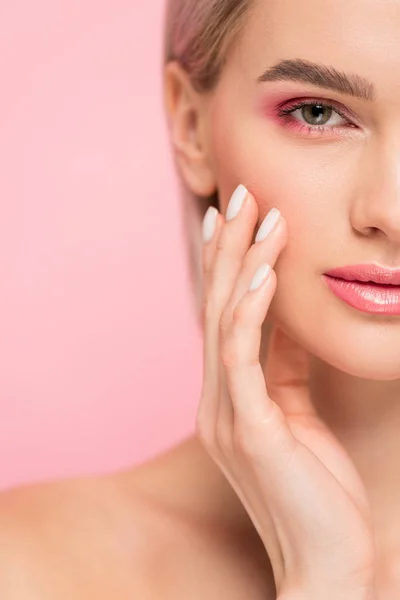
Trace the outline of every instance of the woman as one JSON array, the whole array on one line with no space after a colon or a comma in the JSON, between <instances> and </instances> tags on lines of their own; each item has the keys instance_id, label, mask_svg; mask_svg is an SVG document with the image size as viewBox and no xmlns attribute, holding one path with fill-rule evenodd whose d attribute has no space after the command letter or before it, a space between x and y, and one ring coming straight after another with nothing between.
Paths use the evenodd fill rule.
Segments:
<instances>
[{"instance_id":1,"label":"woman","mask_svg":"<svg viewBox=\"0 0 400 600\"><path fill-rule=\"evenodd\" d=\"M204 375L195 436L141 467L111 475L30 486L2 494L0 514L1 596L4 600L43 598L255 599L306 600L398 598L400 590L399 495L400 355L400 86L393 74L400 72L400 4L395 0L380 3L372 0L234 0L170 0L167 12L165 78L165 105L173 150L184 193L184 205L199 318L204 331Z\"/></svg>"}]
</instances>

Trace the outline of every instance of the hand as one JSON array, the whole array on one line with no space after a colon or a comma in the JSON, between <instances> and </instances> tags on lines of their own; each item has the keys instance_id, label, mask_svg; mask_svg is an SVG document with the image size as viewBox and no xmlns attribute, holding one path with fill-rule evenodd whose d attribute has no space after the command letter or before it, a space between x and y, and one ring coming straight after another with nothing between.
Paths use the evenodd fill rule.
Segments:
<instances>
[{"instance_id":1,"label":"hand","mask_svg":"<svg viewBox=\"0 0 400 600\"><path fill-rule=\"evenodd\" d=\"M196 425L197 436L230 483L248 513L264 544L272 566L278 598L331 598L372 598L375 569L375 552L370 505L361 479L346 451L316 414L309 393L309 357L306 351L275 326L272 331L266 365L260 365L262 330L277 283L274 264L287 242L287 224L282 216L265 240L252 243L259 212L255 198L248 192L238 216L227 222L219 212L214 237L203 246L204 313L204 378ZM262 262L271 265L270 275L258 290L249 291L250 282Z\"/></svg>"}]
</instances>

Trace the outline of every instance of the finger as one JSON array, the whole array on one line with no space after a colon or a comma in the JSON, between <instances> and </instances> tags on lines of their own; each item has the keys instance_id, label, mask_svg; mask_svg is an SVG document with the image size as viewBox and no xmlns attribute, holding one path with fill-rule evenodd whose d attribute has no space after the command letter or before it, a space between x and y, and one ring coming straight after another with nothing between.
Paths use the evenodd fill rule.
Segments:
<instances>
[{"instance_id":1,"label":"finger","mask_svg":"<svg viewBox=\"0 0 400 600\"><path fill-rule=\"evenodd\" d=\"M225 277L225 292L220 305L219 315L224 312L226 304L231 296L237 280L240 276L242 268L254 236L254 230L258 217L258 206L253 195L248 192L248 202L253 202L254 209L250 215L250 221L243 209L235 219L235 226L226 232L227 240L226 245L232 244L232 249L225 254L227 260L225 265L221 257L221 262L215 265L216 278L218 272ZM227 388L225 380L225 373L218 356L219 371L218 382L218 403L216 409L216 426L215 433L216 443L224 453L231 452L234 414L232 403ZM219 321L218 331L214 334L219 336L218 350L220 346L220 318ZM228 266L228 260L233 258ZM227 213L229 215L229 206Z\"/></svg>"},{"instance_id":2,"label":"finger","mask_svg":"<svg viewBox=\"0 0 400 600\"><path fill-rule=\"evenodd\" d=\"M246 255L243 261L243 265L234 285L231 296L225 307L221 320L222 332L229 331L232 319L233 311L239 301L247 291L254 275L258 268L262 263L266 263L274 268L277 259L287 242L287 228L286 221L274 207L268 214L261 225L260 229L265 226L270 227L266 236L260 241L256 241L252 246Z\"/></svg>"},{"instance_id":3,"label":"finger","mask_svg":"<svg viewBox=\"0 0 400 600\"><path fill-rule=\"evenodd\" d=\"M222 311L230 295L238 272L241 267L244 255L248 250L256 221L257 221L258 209L254 199L242 185L235 190L228 207L227 216L228 220L221 218L222 222L219 234L214 243L214 248L210 247L210 252L204 249L204 258L207 262L207 294L204 298L203 318L204 330L204 365L203 392L198 414L198 419L208 420L217 417L219 400L220 375L219 340L219 324ZM237 217L232 218L231 208L238 199L243 201Z\"/></svg>"},{"instance_id":4,"label":"finger","mask_svg":"<svg viewBox=\"0 0 400 600\"><path fill-rule=\"evenodd\" d=\"M289 459L298 443L293 435L279 406L273 402L267 392L264 374L259 359L262 325L276 289L276 273L271 269L269 276L258 289L247 292L235 307L229 336L225 339L221 352L222 361L225 368L226 381L234 409L234 432L236 444L251 454L254 460L264 460L268 457L277 464Z\"/></svg>"},{"instance_id":5,"label":"finger","mask_svg":"<svg viewBox=\"0 0 400 600\"><path fill-rule=\"evenodd\" d=\"M227 211L227 215L218 239L210 271L210 284L207 297L205 301L209 311L207 324L219 322L221 315L230 296L245 256L249 249L258 216L258 206L253 196L243 186L239 186L232 196ZM235 205L235 199L241 199L243 203L236 216L232 218L231 207Z\"/></svg>"},{"instance_id":6,"label":"finger","mask_svg":"<svg viewBox=\"0 0 400 600\"><path fill-rule=\"evenodd\" d=\"M223 312L220 323L221 335L222 340L228 335L232 324L232 316L234 309L239 301L247 291L258 266L264 262L273 267L279 254L285 245L287 240L287 232L286 221L282 219L278 210L272 209L263 221L259 231L264 232L264 237L259 241L255 241L243 260L243 265L238 275L230 298ZM233 406L227 389L224 369L221 376L221 397L218 414L218 421L221 432L220 437L225 440L226 436L224 431L228 423L231 431L233 430L234 414Z\"/></svg>"},{"instance_id":7,"label":"finger","mask_svg":"<svg viewBox=\"0 0 400 600\"><path fill-rule=\"evenodd\" d=\"M218 240L220 233L224 223L224 218L214 206L210 206L205 215L203 222L203 239L202 256L203 278L203 305L205 299L208 297L211 280L211 273Z\"/></svg>"},{"instance_id":8,"label":"finger","mask_svg":"<svg viewBox=\"0 0 400 600\"><path fill-rule=\"evenodd\" d=\"M214 344L219 341L212 338L211 332L207 333L207 315L209 308L209 298L212 274L219 237L225 222L224 218L215 207L209 207L205 215L203 222L203 240L202 255L203 281L202 285L203 293L202 309L203 343L203 386L200 404L198 408L197 419L199 427L203 418L207 418L207 422L215 422L217 411L216 397L219 377L218 372L213 363L215 356Z\"/></svg>"}]
</instances>

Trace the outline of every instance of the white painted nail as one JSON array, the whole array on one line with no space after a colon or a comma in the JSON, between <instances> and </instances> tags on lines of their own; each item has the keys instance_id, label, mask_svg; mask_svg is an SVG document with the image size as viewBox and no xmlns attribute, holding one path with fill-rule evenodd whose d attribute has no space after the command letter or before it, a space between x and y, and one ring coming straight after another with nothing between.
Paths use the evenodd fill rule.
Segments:
<instances>
[{"instance_id":1,"label":"white painted nail","mask_svg":"<svg viewBox=\"0 0 400 600\"><path fill-rule=\"evenodd\" d=\"M264 219L259 229L256 237L254 242L259 242L264 240L269 234L273 229L277 223L279 219L281 214L279 210L275 208L272 208Z\"/></svg>"},{"instance_id":2,"label":"white painted nail","mask_svg":"<svg viewBox=\"0 0 400 600\"><path fill-rule=\"evenodd\" d=\"M229 221L236 217L240 210L242 206L248 191L244 185L240 184L236 189L232 195L230 201L228 205L226 216L226 220Z\"/></svg>"},{"instance_id":3,"label":"white painted nail","mask_svg":"<svg viewBox=\"0 0 400 600\"><path fill-rule=\"evenodd\" d=\"M252 291L260 287L265 280L266 280L269 275L271 271L271 266L265 263L260 266L252 280L249 290Z\"/></svg>"},{"instance_id":4,"label":"white painted nail","mask_svg":"<svg viewBox=\"0 0 400 600\"><path fill-rule=\"evenodd\" d=\"M204 243L210 242L214 235L216 227L218 211L214 206L210 206L207 211L204 218L203 223L203 239Z\"/></svg>"}]
</instances>

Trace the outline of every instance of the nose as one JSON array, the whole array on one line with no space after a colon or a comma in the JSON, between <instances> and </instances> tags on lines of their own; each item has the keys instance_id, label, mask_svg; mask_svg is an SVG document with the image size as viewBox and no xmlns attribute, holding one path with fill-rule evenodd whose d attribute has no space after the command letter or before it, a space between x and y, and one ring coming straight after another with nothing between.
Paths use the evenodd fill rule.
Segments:
<instances>
[{"instance_id":1,"label":"nose","mask_svg":"<svg viewBox=\"0 0 400 600\"><path fill-rule=\"evenodd\" d=\"M380 144L370 156L370 162L367 169L363 168L358 177L363 178L362 172L365 174L364 184L362 181L356 198L352 204L350 218L353 229L365 237L375 236L386 238L394 244L398 244L400 249L400 139L398 135L396 141L393 136L390 141L386 140L385 144Z\"/></svg>"}]
</instances>

